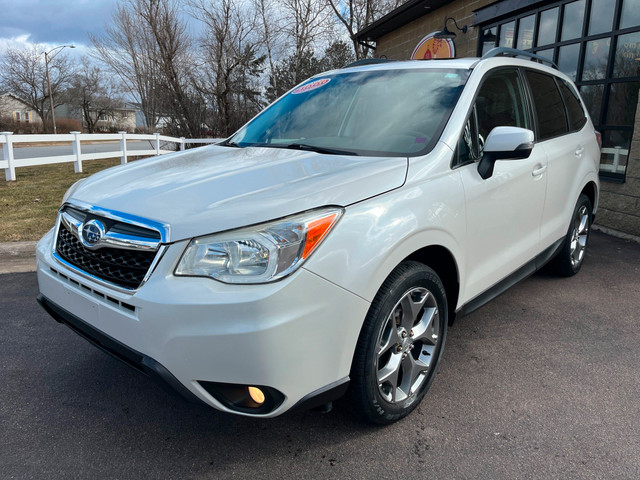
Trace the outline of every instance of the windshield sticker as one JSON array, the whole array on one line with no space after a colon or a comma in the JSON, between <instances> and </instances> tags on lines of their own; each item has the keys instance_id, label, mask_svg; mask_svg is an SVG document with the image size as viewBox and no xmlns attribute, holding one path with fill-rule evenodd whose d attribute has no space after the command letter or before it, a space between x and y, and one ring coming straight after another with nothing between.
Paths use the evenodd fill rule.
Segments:
<instances>
[{"instance_id":1,"label":"windshield sticker","mask_svg":"<svg viewBox=\"0 0 640 480\"><path fill-rule=\"evenodd\" d=\"M301 86L297 88L290 93L295 94L299 94L306 93L310 91L314 90L323 86L330 82L331 78L326 78L318 80L312 82Z\"/></svg>"}]
</instances>

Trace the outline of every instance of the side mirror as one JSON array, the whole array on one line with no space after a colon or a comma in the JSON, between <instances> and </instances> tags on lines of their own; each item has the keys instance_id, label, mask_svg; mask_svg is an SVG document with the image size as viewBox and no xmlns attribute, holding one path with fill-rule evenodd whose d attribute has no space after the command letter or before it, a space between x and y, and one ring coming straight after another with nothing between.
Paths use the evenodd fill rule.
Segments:
<instances>
[{"instance_id":1,"label":"side mirror","mask_svg":"<svg viewBox=\"0 0 640 480\"><path fill-rule=\"evenodd\" d=\"M490 133L484 145L483 156L478 165L478 171L483 180L492 176L496 160L519 159L524 159L529 157L534 145L534 134L531 130L515 127L500 126L493 129Z\"/></svg>"}]
</instances>

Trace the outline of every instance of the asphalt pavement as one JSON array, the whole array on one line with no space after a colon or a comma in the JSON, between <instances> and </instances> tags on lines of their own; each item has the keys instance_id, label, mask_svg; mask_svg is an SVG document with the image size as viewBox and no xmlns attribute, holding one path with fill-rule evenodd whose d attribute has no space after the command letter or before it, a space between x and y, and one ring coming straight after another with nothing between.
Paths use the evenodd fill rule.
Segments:
<instances>
[{"instance_id":1,"label":"asphalt pavement","mask_svg":"<svg viewBox=\"0 0 640 480\"><path fill-rule=\"evenodd\" d=\"M524 281L488 305L460 320L450 330L440 371L424 401L410 417L384 429L354 422L344 402L327 414L311 411L294 413L270 420L257 420L228 415L175 398L132 369L94 348L67 328L56 323L36 304L37 285L35 273L0 274L0 478L25 479L119 478L124 479L284 478L549 479L639 479L640 471L640 245L594 232L582 272L570 279L560 279L541 272Z\"/></svg>"}]
</instances>

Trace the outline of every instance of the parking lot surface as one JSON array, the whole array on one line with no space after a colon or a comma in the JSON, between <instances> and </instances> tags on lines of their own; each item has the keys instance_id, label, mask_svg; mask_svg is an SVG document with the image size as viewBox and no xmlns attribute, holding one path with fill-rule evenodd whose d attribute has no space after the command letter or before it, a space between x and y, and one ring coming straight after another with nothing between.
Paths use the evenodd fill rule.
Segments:
<instances>
[{"instance_id":1,"label":"parking lot surface","mask_svg":"<svg viewBox=\"0 0 640 480\"><path fill-rule=\"evenodd\" d=\"M478 311L457 321L450 330L441 367L429 393L413 415L387 428L370 427L351 420L347 406L340 402L331 413L299 412L267 421L227 415L201 406L189 404L169 394L138 373L105 354L50 318L36 303L37 285L35 273L0 274L0 478L169 478L182 479L225 478L369 478L601 479L640 479L640 245L593 232L583 270L571 279L561 279L539 272Z\"/></svg>"}]
</instances>

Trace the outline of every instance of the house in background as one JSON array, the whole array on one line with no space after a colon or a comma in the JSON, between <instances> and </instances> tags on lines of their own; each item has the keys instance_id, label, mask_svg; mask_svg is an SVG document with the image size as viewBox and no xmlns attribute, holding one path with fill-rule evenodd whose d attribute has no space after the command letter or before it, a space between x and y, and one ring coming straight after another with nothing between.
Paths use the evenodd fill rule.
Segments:
<instances>
[{"instance_id":1,"label":"house in background","mask_svg":"<svg viewBox=\"0 0 640 480\"><path fill-rule=\"evenodd\" d=\"M14 127L23 127L25 130L40 129L42 125L42 120L38 114L28 105L18 97L13 94L8 93L0 93L0 125L10 124Z\"/></svg>"},{"instance_id":2,"label":"house in background","mask_svg":"<svg viewBox=\"0 0 640 480\"><path fill-rule=\"evenodd\" d=\"M109 112L100 114L95 127L97 133L121 131L125 131L132 134L136 128L136 109L125 103L118 107L111 108ZM82 129L86 132L86 124L83 110L66 103L55 108L56 120L61 119L72 119L82 123ZM91 117L94 122L99 112L91 108L88 113Z\"/></svg>"},{"instance_id":3,"label":"house in background","mask_svg":"<svg viewBox=\"0 0 640 480\"><path fill-rule=\"evenodd\" d=\"M115 130L133 133L136 128L136 111L134 108L122 107L117 108L113 108L111 112L100 115L96 124L96 130L101 131L111 131ZM88 114L93 115L94 120L97 112L91 110Z\"/></svg>"}]
</instances>

